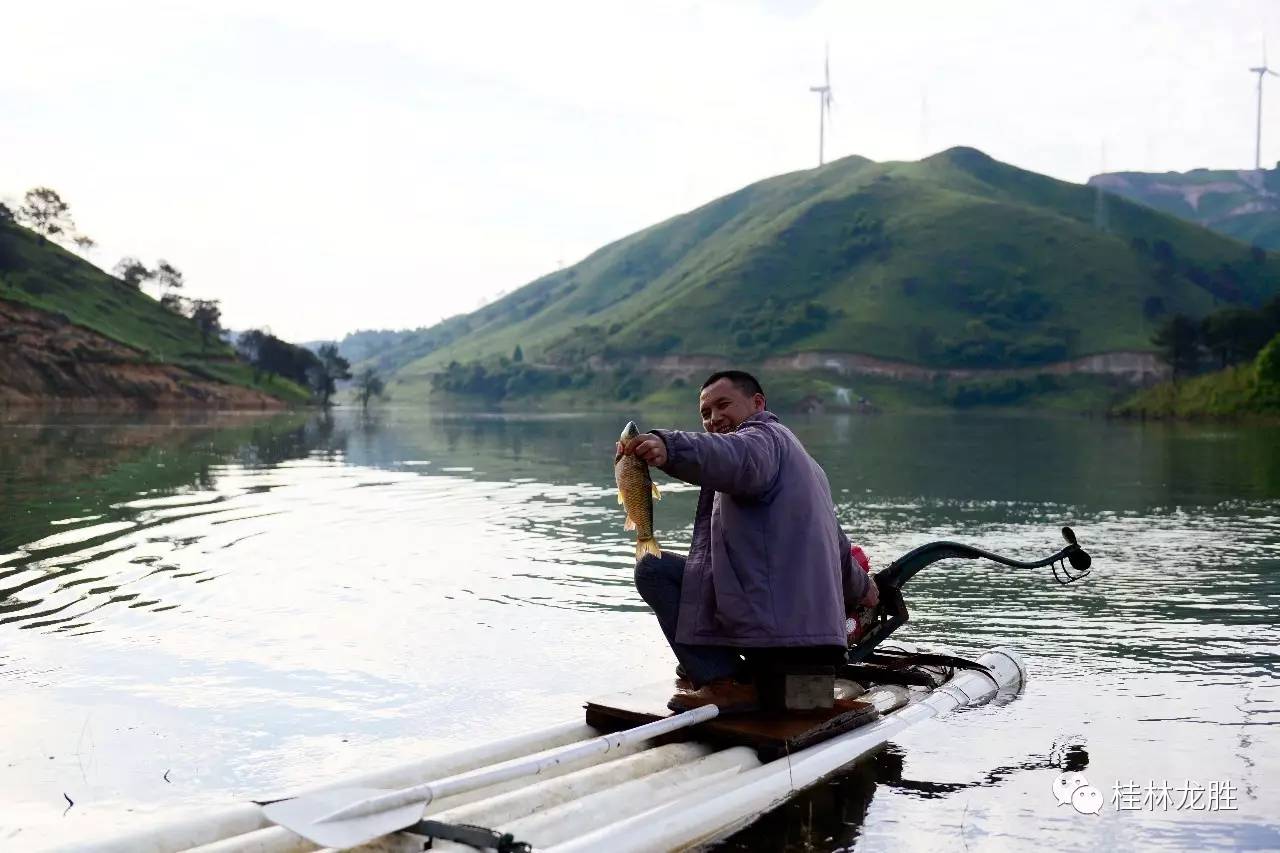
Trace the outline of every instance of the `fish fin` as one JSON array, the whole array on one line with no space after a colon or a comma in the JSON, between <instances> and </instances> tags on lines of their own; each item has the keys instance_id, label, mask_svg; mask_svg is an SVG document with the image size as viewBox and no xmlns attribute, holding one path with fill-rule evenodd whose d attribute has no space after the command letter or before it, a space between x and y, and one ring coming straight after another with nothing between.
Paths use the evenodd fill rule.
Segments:
<instances>
[{"instance_id":1,"label":"fish fin","mask_svg":"<svg viewBox=\"0 0 1280 853\"><path fill-rule=\"evenodd\" d=\"M628 515L624 524L624 530L627 531L636 530L636 524L634 520Z\"/></svg>"},{"instance_id":2,"label":"fish fin","mask_svg":"<svg viewBox=\"0 0 1280 853\"><path fill-rule=\"evenodd\" d=\"M636 558L638 560L648 554L661 558L662 554L659 544L654 536L649 538L638 540L636 544Z\"/></svg>"},{"instance_id":3,"label":"fish fin","mask_svg":"<svg viewBox=\"0 0 1280 853\"><path fill-rule=\"evenodd\" d=\"M662 496L656 483L651 483L651 487L652 495L655 500L661 500Z\"/></svg>"},{"instance_id":4,"label":"fish fin","mask_svg":"<svg viewBox=\"0 0 1280 853\"><path fill-rule=\"evenodd\" d=\"M619 489L617 493L617 503L620 505L624 505L625 503L622 491Z\"/></svg>"}]
</instances>

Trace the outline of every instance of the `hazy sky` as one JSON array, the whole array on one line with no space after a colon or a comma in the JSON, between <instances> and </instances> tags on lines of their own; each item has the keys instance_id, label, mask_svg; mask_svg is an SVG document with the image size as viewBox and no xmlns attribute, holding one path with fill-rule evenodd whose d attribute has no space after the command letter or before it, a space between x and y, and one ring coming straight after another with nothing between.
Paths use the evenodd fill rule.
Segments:
<instances>
[{"instance_id":1,"label":"hazy sky","mask_svg":"<svg viewBox=\"0 0 1280 853\"><path fill-rule=\"evenodd\" d=\"M1275 0L1061 0L641 3L571 2L466 3L294 0L0 2L0 197L16 198L31 185L52 185L71 203L80 228L101 243L91 258L108 269L124 254L168 259L188 274L188 295L220 299L230 327L267 326L291 340L337 337L354 329L428 325L581 258L601 245L769 175L816 165L817 104L808 87L821 81L823 41L830 41L835 113L827 138L830 157L858 153L878 160L914 159L954 145L971 145L1019 166L1080 182L1107 167L1108 171L1252 166L1256 65L1267 33L1280 67L1280 3ZM1280 78L1271 78L1264 106L1273 120L1263 140L1263 164L1280 160Z\"/></svg>"}]
</instances>

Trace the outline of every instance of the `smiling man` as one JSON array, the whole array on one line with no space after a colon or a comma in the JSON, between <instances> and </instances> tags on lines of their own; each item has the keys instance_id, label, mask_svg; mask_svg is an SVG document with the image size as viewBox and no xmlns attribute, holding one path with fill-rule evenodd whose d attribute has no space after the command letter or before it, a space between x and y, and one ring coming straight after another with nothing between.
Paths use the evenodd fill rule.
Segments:
<instances>
[{"instance_id":1,"label":"smiling man","mask_svg":"<svg viewBox=\"0 0 1280 853\"><path fill-rule=\"evenodd\" d=\"M668 705L674 711L715 703L723 714L757 709L760 699L744 660L838 660L847 646L844 617L857 606L877 603L877 587L851 560L849 542L838 526L827 477L793 433L767 408L763 388L751 374L733 370L714 373L701 387L699 406L705 434L665 429L639 435L621 448L673 477L701 487L689 555L647 555L636 563L635 580L639 593L652 608L680 664L681 688Z\"/></svg>"}]
</instances>

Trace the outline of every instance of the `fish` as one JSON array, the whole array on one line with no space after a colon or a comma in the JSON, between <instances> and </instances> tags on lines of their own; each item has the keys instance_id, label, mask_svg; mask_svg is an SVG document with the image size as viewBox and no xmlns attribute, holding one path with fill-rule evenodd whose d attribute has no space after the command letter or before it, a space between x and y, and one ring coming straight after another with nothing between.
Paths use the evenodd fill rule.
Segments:
<instances>
[{"instance_id":1,"label":"fish","mask_svg":"<svg viewBox=\"0 0 1280 853\"><path fill-rule=\"evenodd\" d=\"M662 553L653 531L653 500L662 498L658 488L652 480L647 463L634 455L619 452L615 457L614 473L618 489L618 501L626 511L625 531L635 530L637 534L636 549L636 560L648 554L661 558ZM628 422L621 433L620 440L624 445L640 433L634 422Z\"/></svg>"}]
</instances>

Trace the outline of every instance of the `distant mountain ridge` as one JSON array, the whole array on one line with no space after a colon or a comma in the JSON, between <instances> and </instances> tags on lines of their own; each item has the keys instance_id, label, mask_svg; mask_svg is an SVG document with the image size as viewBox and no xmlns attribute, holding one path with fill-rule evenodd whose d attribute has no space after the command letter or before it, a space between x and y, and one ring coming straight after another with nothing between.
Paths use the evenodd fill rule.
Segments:
<instances>
[{"instance_id":1,"label":"distant mountain ridge","mask_svg":"<svg viewBox=\"0 0 1280 853\"><path fill-rule=\"evenodd\" d=\"M1198 224L1251 245L1270 251L1280 251L1280 163L1275 170L1221 170L1197 169L1184 173L1171 172L1163 173L1121 172L1096 175L1088 181L1090 185Z\"/></svg>"},{"instance_id":2,"label":"distant mountain ridge","mask_svg":"<svg viewBox=\"0 0 1280 853\"><path fill-rule=\"evenodd\" d=\"M365 362L404 345L416 336L427 332L426 326L414 329L392 330L387 329L371 330L359 330L348 333L339 340L314 340L297 344L312 351L318 351L319 347L328 343L335 343L340 355L352 363Z\"/></svg>"},{"instance_id":3,"label":"distant mountain ridge","mask_svg":"<svg viewBox=\"0 0 1280 853\"><path fill-rule=\"evenodd\" d=\"M920 161L876 163L859 156L767 179L603 247L572 267L549 274L476 311L393 339L368 360L395 374L398 400L410 398L451 363L501 364L520 346L525 362L567 372L619 368L642 357L706 356L751 364L804 352L848 353L937 369L1002 369L1054 364L1108 352L1152 352L1151 335L1162 318L1175 311L1199 317L1221 304L1257 304L1280 288L1280 259L1143 205L1108 195L1104 217L1099 219L1096 190L1009 166L971 148L954 148Z\"/></svg>"}]
</instances>

